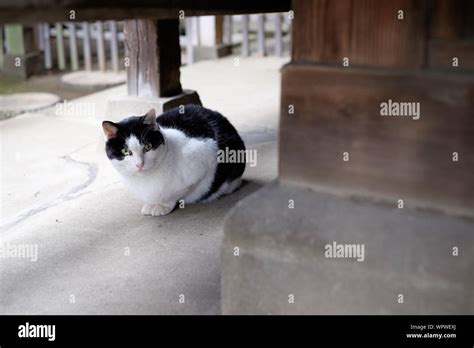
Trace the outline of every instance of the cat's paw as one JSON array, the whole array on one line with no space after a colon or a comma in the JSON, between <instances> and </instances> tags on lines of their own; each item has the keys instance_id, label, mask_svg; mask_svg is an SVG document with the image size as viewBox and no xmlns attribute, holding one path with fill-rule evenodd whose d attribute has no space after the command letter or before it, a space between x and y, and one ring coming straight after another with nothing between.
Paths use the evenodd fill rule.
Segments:
<instances>
[{"instance_id":1,"label":"cat's paw","mask_svg":"<svg viewBox=\"0 0 474 348\"><path fill-rule=\"evenodd\" d=\"M149 204L145 204L142 209L142 214L144 215L159 216L163 216L169 214L173 209L173 207L168 207L163 205L157 204L153 205Z\"/></svg>"}]
</instances>

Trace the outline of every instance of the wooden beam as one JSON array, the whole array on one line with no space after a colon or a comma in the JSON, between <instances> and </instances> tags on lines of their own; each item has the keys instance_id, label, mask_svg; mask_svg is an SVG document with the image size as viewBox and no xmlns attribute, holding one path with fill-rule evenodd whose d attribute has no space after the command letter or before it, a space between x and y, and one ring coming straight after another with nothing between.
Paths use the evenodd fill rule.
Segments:
<instances>
[{"instance_id":1,"label":"wooden beam","mask_svg":"<svg viewBox=\"0 0 474 348\"><path fill-rule=\"evenodd\" d=\"M46 0L39 1L35 0L5 0L0 2L0 23L16 23L45 21L49 22L69 20L69 11L72 9L76 11L76 20L83 21L110 20L110 19L121 20L137 18L168 19L178 18L180 11L185 11L186 16L223 15L253 13L284 12L291 8L291 0L253 1L246 0L231 2L219 0L205 0L201 1L187 0L157 0L153 1L141 0L117 0L104 5L104 1L86 0L70 0L66 1Z\"/></svg>"}]
</instances>

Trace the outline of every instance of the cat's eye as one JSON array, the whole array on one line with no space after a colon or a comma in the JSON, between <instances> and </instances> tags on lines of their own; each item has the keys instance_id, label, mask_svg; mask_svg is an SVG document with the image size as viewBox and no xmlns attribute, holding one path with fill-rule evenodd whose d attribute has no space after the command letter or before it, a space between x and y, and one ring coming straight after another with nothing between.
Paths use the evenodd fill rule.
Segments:
<instances>
[{"instance_id":1,"label":"cat's eye","mask_svg":"<svg viewBox=\"0 0 474 348\"><path fill-rule=\"evenodd\" d=\"M129 149L125 148L124 147L121 151L124 156L126 156L131 155L131 151Z\"/></svg>"},{"instance_id":2,"label":"cat's eye","mask_svg":"<svg viewBox=\"0 0 474 348\"><path fill-rule=\"evenodd\" d=\"M146 143L144 146L144 150L147 151L151 150L152 146L152 144L150 143Z\"/></svg>"}]
</instances>

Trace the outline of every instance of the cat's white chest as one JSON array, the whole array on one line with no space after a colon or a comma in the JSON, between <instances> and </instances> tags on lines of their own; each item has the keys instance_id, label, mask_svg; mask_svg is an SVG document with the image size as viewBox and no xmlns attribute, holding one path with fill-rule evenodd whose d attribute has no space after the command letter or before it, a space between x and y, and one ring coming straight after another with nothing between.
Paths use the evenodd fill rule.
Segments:
<instances>
[{"instance_id":1,"label":"cat's white chest","mask_svg":"<svg viewBox=\"0 0 474 348\"><path fill-rule=\"evenodd\" d=\"M161 200L162 199L166 199L170 192L173 191L172 184L166 176L160 175L162 173L155 173L146 175L124 178L123 182L129 191L137 198L143 201L151 204Z\"/></svg>"}]
</instances>

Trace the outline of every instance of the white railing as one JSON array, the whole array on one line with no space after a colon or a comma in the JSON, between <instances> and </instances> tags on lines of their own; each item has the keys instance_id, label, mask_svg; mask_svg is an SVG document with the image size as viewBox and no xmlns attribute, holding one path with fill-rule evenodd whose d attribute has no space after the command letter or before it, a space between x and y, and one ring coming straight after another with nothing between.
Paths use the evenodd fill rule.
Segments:
<instances>
[{"instance_id":1,"label":"white railing","mask_svg":"<svg viewBox=\"0 0 474 348\"><path fill-rule=\"evenodd\" d=\"M120 58L120 49L124 42L124 35L120 23L113 21L89 23L87 22L79 23L74 22L56 23L53 25L44 23L39 25L39 47L44 53L44 60L46 69L52 69L54 65L60 70L65 70L70 67L71 70L79 70L81 62L84 70L92 70L95 68L101 71L109 70L118 71L123 68L123 64L119 64ZM52 41L53 37L55 42L56 58L54 61L52 52L53 46ZM68 52L66 47L65 42L67 42Z\"/></svg>"},{"instance_id":2,"label":"white railing","mask_svg":"<svg viewBox=\"0 0 474 348\"><path fill-rule=\"evenodd\" d=\"M119 63L124 57L124 35L121 22L110 21L87 23L68 22L51 24L39 24L39 48L44 52L44 59L46 70L56 67L60 70L96 70L103 71L110 70L115 72L124 69L124 64ZM233 51L240 50L241 56L250 56L254 54L261 56L272 54L278 56L288 54L291 43L291 21L286 13L224 16L224 26L223 43L232 47ZM184 20L185 34L180 36L180 44L185 53L185 59L188 65L195 62L194 48L200 45L201 29L198 17L189 17ZM52 55L54 49L56 54Z\"/></svg>"},{"instance_id":3,"label":"white railing","mask_svg":"<svg viewBox=\"0 0 474 348\"><path fill-rule=\"evenodd\" d=\"M232 15L224 16L224 31L223 40L224 44L240 49L241 56L250 56L254 53L261 56L270 55L283 56L290 53L291 45L291 34L292 22L288 13L283 13L266 14L248 15ZM200 22L197 17L190 17L185 20L185 30L186 34L180 39L181 46L186 48L186 59L189 64L195 61L193 51L195 47L200 45Z\"/></svg>"}]
</instances>

